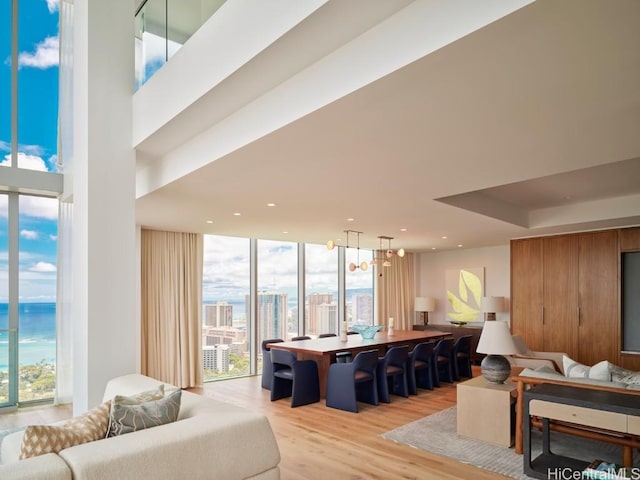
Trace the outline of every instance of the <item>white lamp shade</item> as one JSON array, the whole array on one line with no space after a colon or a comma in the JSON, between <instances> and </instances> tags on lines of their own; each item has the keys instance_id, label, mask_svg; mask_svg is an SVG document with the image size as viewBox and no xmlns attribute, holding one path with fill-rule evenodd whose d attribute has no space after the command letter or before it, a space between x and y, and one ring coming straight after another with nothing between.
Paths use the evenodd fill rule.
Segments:
<instances>
[{"instance_id":1,"label":"white lamp shade","mask_svg":"<svg viewBox=\"0 0 640 480\"><path fill-rule=\"evenodd\" d=\"M435 299L430 297L415 297L414 308L416 312L431 312L435 311Z\"/></svg>"},{"instance_id":2,"label":"white lamp shade","mask_svg":"<svg viewBox=\"0 0 640 480\"><path fill-rule=\"evenodd\" d=\"M494 355L509 355L518 353L518 349L513 341L512 336L507 323L503 321L492 321L485 322L481 334L476 351L479 353Z\"/></svg>"},{"instance_id":3,"label":"white lamp shade","mask_svg":"<svg viewBox=\"0 0 640 480\"><path fill-rule=\"evenodd\" d=\"M501 296L493 296L489 297L482 297L481 302L481 311L486 313L490 313L503 312L505 309L505 298Z\"/></svg>"}]
</instances>

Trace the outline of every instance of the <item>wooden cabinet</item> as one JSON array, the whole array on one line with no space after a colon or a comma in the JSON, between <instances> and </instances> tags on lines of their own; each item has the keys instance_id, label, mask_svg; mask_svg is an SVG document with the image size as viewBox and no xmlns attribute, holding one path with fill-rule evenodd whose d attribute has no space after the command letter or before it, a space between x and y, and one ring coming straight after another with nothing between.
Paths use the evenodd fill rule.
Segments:
<instances>
[{"instance_id":1,"label":"wooden cabinet","mask_svg":"<svg viewBox=\"0 0 640 480\"><path fill-rule=\"evenodd\" d=\"M530 349L545 351L563 351L579 362L590 365L602 360L618 363L620 337L618 297L618 230L604 231L518 240L511 241L511 317L513 333L521 335Z\"/></svg>"}]
</instances>

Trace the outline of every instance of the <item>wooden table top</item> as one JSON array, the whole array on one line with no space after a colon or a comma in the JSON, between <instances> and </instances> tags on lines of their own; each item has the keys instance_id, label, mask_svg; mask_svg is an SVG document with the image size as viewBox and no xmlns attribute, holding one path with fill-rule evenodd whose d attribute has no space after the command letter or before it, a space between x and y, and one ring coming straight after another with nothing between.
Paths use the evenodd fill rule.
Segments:
<instances>
[{"instance_id":1,"label":"wooden table top","mask_svg":"<svg viewBox=\"0 0 640 480\"><path fill-rule=\"evenodd\" d=\"M329 354L352 349L362 349L366 347L376 348L385 345L396 345L408 342L435 340L442 338L451 336L449 332L431 331L395 330L394 335L390 337L386 331L377 332L373 339L363 339L360 334L347 335L347 342L340 341L340 337L329 337L306 340L271 343L266 346L269 348L287 350L295 352L304 352L318 355Z\"/></svg>"}]
</instances>

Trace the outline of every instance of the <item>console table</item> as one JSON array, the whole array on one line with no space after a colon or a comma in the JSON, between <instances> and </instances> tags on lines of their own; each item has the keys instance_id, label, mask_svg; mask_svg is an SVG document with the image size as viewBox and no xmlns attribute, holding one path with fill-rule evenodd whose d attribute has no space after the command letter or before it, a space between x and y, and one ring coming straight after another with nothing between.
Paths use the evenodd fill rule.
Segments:
<instances>
[{"instance_id":1,"label":"console table","mask_svg":"<svg viewBox=\"0 0 640 480\"><path fill-rule=\"evenodd\" d=\"M550 449L550 428L566 433L584 436L623 446L623 466L632 466L632 448L640 448L640 408L637 395L552 384L541 384L524 392L523 397L524 407L523 411L524 435L524 473L535 478L547 479L550 471L567 468L576 471L581 471L594 459L582 460L553 454ZM531 416L540 417L542 421L542 453L534 459L531 458L531 431L532 425ZM551 425L550 421L562 422L558 425Z\"/></svg>"}]
</instances>

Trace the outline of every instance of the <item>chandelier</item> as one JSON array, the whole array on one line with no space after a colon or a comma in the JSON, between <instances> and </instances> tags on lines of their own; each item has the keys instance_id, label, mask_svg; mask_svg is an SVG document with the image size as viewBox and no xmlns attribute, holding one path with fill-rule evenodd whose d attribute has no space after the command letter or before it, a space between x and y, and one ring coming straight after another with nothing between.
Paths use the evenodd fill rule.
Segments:
<instances>
[{"instance_id":1,"label":"chandelier","mask_svg":"<svg viewBox=\"0 0 640 480\"><path fill-rule=\"evenodd\" d=\"M350 262L349 269L352 272L359 268L363 271L367 270L369 265L374 266L391 267L391 259L395 256L404 257L406 251L402 248L395 251L391 248L391 241L394 237L384 236L378 236L379 242L379 249L373 251L373 258L369 264L365 261L360 262L359 257L359 242L360 236L363 232L352 230L347 230L343 231L347 234L347 241L346 248L349 248L349 234L354 232L357 236L357 263ZM335 248L336 244L333 240L329 240L326 244L328 250ZM383 250L383 241L387 241L387 249Z\"/></svg>"},{"instance_id":2,"label":"chandelier","mask_svg":"<svg viewBox=\"0 0 640 480\"><path fill-rule=\"evenodd\" d=\"M374 257L371 262L371 265L376 265L384 267L391 267L391 261L390 261L393 256L404 257L405 253L405 249L401 248L395 251L391 248L391 240L393 240L393 237L383 236L378 236L379 242L379 249L376 251L374 251ZM383 248L382 244L385 239L388 243L386 251Z\"/></svg>"}]
</instances>

